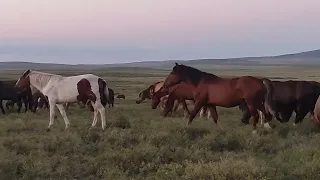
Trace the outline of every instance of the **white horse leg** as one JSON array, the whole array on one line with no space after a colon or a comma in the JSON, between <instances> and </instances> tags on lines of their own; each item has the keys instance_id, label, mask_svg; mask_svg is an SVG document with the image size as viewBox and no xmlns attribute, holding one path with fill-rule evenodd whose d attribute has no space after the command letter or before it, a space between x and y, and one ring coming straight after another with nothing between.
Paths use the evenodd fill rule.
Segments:
<instances>
[{"instance_id":1,"label":"white horse leg","mask_svg":"<svg viewBox=\"0 0 320 180\"><path fill-rule=\"evenodd\" d=\"M202 118L203 117L205 112L204 107L202 107L200 113L200 118Z\"/></svg>"},{"instance_id":2,"label":"white horse leg","mask_svg":"<svg viewBox=\"0 0 320 180\"><path fill-rule=\"evenodd\" d=\"M97 122L98 116L99 111L98 110L95 105L95 104L92 103L92 104L94 111L94 116L91 128L95 127Z\"/></svg>"},{"instance_id":3,"label":"white horse leg","mask_svg":"<svg viewBox=\"0 0 320 180\"><path fill-rule=\"evenodd\" d=\"M263 125L265 129L271 129L271 127L269 123L270 122L265 122L265 118L264 114L260 111L258 110L260 121L261 125Z\"/></svg>"},{"instance_id":4,"label":"white horse leg","mask_svg":"<svg viewBox=\"0 0 320 180\"><path fill-rule=\"evenodd\" d=\"M99 112L101 117L101 122L102 128L104 131L106 124L106 122L105 109L101 103L100 101L96 101L96 107L98 111Z\"/></svg>"},{"instance_id":5,"label":"white horse leg","mask_svg":"<svg viewBox=\"0 0 320 180\"><path fill-rule=\"evenodd\" d=\"M63 118L65 123L65 129L68 129L70 124L66 114L65 108L64 108L63 104L56 104L56 106L57 106L59 110L61 115L62 115Z\"/></svg>"},{"instance_id":6,"label":"white horse leg","mask_svg":"<svg viewBox=\"0 0 320 180\"><path fill-rule=\"evenodd\" d=\"M50 110L49 115L50 113L50 119L48 127L49 130L52 125L53 125L55 116L55 102L51 102L49 101L50 106Z\"/></svg>"},{"instance_id":7,"label":"white horse leg","mask_svg":"<svg viewBox=\"0 0 320 180\"><path fill-rule=\"evenodd\" d=\"M212 118L211 113L211 111L208 111L207 114L207 119L208 119Z\"/></svg>"}]
</instances>

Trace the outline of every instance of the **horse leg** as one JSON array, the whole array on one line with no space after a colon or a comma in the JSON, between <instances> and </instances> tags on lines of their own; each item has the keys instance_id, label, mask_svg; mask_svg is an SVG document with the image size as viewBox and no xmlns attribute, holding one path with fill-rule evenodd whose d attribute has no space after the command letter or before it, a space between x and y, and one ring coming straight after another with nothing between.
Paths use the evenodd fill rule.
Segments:
<instances>
[{"instance_id":1,"label":"horse leg","mask_svg":"<svg viewBox=\"0 0 320 180\"><path fill-rule=\"evenodd\" d=\"M309 112L310 111L307 107L306 109L307 106L303 106L303 104L299 105L298 106L296 112L296 117L293 125L295 126L296 124L301 123L304 118Z\"/></svg>"},{"instance_id":2,"label":"horse leg","mask_svg":"<svg viewBox=\"0 0 320 180\"><path fill-rule=\"evenodd\" d=\"M0 108L3 114L5 114L5 112L2 102L2 100L0 100Z\"/></svg>"},{"instance_id":3,"label":"horse leg","mask_svg":"<svg viewBox=\"0 0 320 180\"><path fill-rule=\"evenodd\" d=\"M182 102L183 101L176 100L174 103L173 110L171 111L176 112L179 106ZM182 104L183 106L185 105L183 104ZM186 104L186 103L185 102L185 104Z\"/></svg>"},{"instance_id":4,"label":"horse leg","mask_svg":"<svg viewBox=\"0 0 320 180\"><path fill-rule=\"evenodd\" d=\"M104 130L106 126L106 120L105 109L103 105L102 105L100 101L96 101L96 107L95 107L100 114L101 120L102 131L103 130Z\"/></svg>"},{"instance_id":5,"label":"horse leg","mask_svg":"<svg viewBox=\"0 0 320 180\"><path fill-rule=\"evenodd\" d=\"M99 112L95 107L94 109L94 116L93 121L91 127L92 128L96 126L97 120L97 119Z\"/></svg>"},{"instance_id":6,"label":"horse leg","mask_svg":"<svg viewBox=\"0 0 320 180\"><path fill-rule=\"evenodd\" d=\"M21 111L22 103L20 99L16 102L18 107L17 113L20 113Z\"/></svg>"},{"instance_id":7,"label":"horse leg","mask_svg":"<svg viewBox=\"0 0 320 180\"><path fill-rule=\"evenodd\" d=\"M190 117L190 112L186 103L185 100L181 100L183 101L179 101L178 106L181 102L182 103L184 111L184 117L185 119L188 114Z\"/></svg>"},{"instance_id":8,"label":"horse leg","mask_svg":"<svg viewBox=\"0 0 320 180\"><path fill-rule=\"evenodd\" d=\"M203 118L204 115L207 111L207 107L205 106L204 105L201 109L200 114L200 118Z\"/></svg>"},{"instance_id":9,"label":"horse leg","mask_svg":"<svg viewBox=\"0 0 320 180\"><path fill-rule=\"evenodd\" d=\"M29 102L27 98L25 97L22 98L22 99L24 103L25 109L24 113L25 112L26 113L28 109Z\"/></svg>"},{"instance_id":10,"label":"horse leg","mask_svg":"<svg viewBox=\"0 0 320 180\"><path fill-rule=\"evenodd\" d=\"M247 102L247 103L251 116L253 116L253 132L254 134L258 131L256 131L257 124L259 120L259 115L257 110L254 106L253 103L249 102Z\"/></svg>"},{"instance_id":11,"label":"horse leg","mask_svg":"<svg viewBox=\"0 0 320 180\"><path fill-rule=\"evenodd\" d=\"M32 112L34 112L35 114L37 107L38 109L38 99L35 99L33 103L34 106Z\"/></svg>"},{"instance_id":12,"label":"horse leg","mask_svg":"<svg viewBox=\"0 0 320 180\"><path fill-rule=\"evenodd\" d=\"M218 116L216 108L216 106L210 106L209 108L209 112L210 112L212 117L214 121L218 126L221 131L222 129L222 128L218 120Z\"/></svg>"},{"instance_id":13,"label":"horse leg","mask_svg":"<svg viewBox=\"0 0 320 180\"><path fill-rule=\"evenodd\" d=\"M50 119L49 124L47 129L51 129L49 128L53 125L55 116L55 108L56 106L55 105L56 103L52 101L49 101L50 105L50 113L49 111L50 115Z\"/></svg>"},{"instance_id":14,"label":"horse leg","mask_svg":"<svg viewBox=\"0 0 320 180\"><path fill-rule=\"evenodd\" d=\"M199 111L206 103L204 100L200 99L197 101L196 102L194 106L194 108L190 114L189 119L187 123L187 125L190 125L195 117L198 113Z\"/></svg>"},{"instance_id":15,"label":"horse leg","mask_svg":"<svg viewBox=\"0 0 320 180\"><path fill-rule=\"evenodd\" d=\"M62 116L64 120L65 124L65 129L68 129L70 125L70 123L67 117L65 109L63 105L64 104L56 104L57 107L60 112L60 113Z\"/></svg>"},{"instance_id":16,"label":"horse leg","mask_svg":"<svg viewBox=\"0 0 320 180\"><path fill-rule=\"evenodd\" d=\"M167 101L165 105L165 107L163 111L163 116L166 117L171 110L172 113L172 109L174 105L175 99L174 97L169 95L167 99Z\"/></svg>"}]
</instances>

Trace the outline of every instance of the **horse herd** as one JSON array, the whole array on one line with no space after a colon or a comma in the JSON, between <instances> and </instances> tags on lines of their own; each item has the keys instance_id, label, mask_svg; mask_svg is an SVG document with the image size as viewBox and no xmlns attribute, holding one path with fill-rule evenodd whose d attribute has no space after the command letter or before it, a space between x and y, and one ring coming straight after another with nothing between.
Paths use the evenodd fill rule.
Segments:
<instances>
[{"instance_id":1,"label":"horse herd","mask_svg":"<svg viewBox=\"0 0 320 180\"><path fill-rule=\"evenodd\" d=\"M313 120L319 127L320 123L320 99L318 99L320 94L320 83L313 81L272 81L266 78L262 78L249 76L244 76L233 78L224 78L208 73L199 70L191 67L176 63L171 72L164 81L157 82L141 92L136 102L138 104L145 99L152 99L151 107L154 109L159 105L163 110L163 116L167 116L170 113L175 112L180 103L183 107L186 113L190 116L187 124L190 124L201 108L200 117L209 109L208 117L212 117L215 123L221 128L218 120L218 116L216 106L229 108L238 106L242 113L241 121L245 124L249 124L250 117L253 117L253 130L254 134L259 117L265 128L275 127L275 125L269 124L274 117L282 123L288 122L294 111L296 115L294 121L294 125L301 123L307 114L310 113ZM186 101L191 101L194 105L193 111L189 111Z\"/></svg>"},{"instance_id":2,"label":"horse herd","mask_svg":"<svg viewBox=\"0 0 320 180\"><path fill-rule=\"evenodd\" d=\"M219 128L222 128L219 123L216 106L228 108L239 106L238 107L242 112L241 122L248 125L250 118L253 117L253 131L255 134L259 117L265 128L276 127L270 123L275 118L282 123L288 122L294 111L296 115L294 125L301 123L306 115L310 113L314 122L320 126L320 83L313 81L272 81L267 78L263 78L250 76L244 76L232 78L223 78L210 73L204 72L192 67L176 63L170 74L162 81L152 84L146 89L140 92L136 103L139 104L146 99L152 99L151 108L154 109L160 106L163 111L163 116L175 112L180 105L184 108L185 114L189 116L187 124L191 123L201 109L200 116L207 115L212 118ZM93 74L86 74L74 76L64 76L31 70L26 70L17 81L0 81L0 107L3 114L5 113L2 103L3 100L9 100L6 104L7 109L15 103L17 103L19 113L24 102L26 112L29 109L34 112L39 108L44 106L49 109L50 115L48 129L53 125L56 116L55 111L57 107L65 123L65 130L69 127L70 123L66 114L65 110L73 103L83 104L88 106L93 113L93 121L91 127L95 127L98 119L98 114L100 114L102 130L106 127L105 111L105 106L108 104L113 107L115 94L112 89L107 86L107 82L100 77ZM192 111L189 111L188 106L190 103L194 105ZM125 98L123 94L118 94L117 98Z\"/></svg>"}]
</instances>

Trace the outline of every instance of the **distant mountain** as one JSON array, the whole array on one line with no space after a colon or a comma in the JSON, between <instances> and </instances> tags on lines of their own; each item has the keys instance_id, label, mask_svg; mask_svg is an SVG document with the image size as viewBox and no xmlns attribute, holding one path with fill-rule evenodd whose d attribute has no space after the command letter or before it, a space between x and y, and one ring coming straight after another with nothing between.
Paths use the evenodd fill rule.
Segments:
<instances>
[{"instance_id":1,"label":"distant mountain","mask_svg":"<svg viewBox=\"0 0 320 180\"><path fill-rule=\"evenodd\" d=\"M0 62L0 69L67 69L71 70L82 69L88 70L95 69L115 67L129 67L152 68L169 68L173 66L174 62L182 63L188 65L192 65L198 67L208 67L218 65L225 65L229 64L236 65L254 65L269 64L302 65L320 65L320 49L311 51L275 56L251 57L232 58L224 59L209 59L187 60L179 60L153 61L137 62L117 64L103 64L93 65L85 64L73 65L65 64L43 63L19 62Z\"/></svg>"}]
</instances>

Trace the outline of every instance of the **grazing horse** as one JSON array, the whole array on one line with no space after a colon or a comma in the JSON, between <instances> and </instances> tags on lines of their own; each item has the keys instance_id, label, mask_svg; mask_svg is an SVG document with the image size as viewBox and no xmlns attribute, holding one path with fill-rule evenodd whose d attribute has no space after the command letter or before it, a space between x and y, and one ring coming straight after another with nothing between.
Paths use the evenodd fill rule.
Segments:
<instances>
[{"instance_id":1,"label":"grazing horse","mask_svg":"<svg viewBox=\"0 0 320 180\"><path fill-rule=\"evenodd\" d=\"M118 94L117 97L119 99L125 99L125 95L123 94Z\"/></svg>"},{"instance_id":2,"label":"grazing horse","mask_svg":"<svg viewBox=\"0 0 320 180\"><path fill-rule=\"evenodd\" d=\"M104 107L107 103L107 99L109 95L107 84L102 78L92 74L87 74L67 77L59 75L46 73L32 70L26 70L22 75L17 81L16 84L17 87L22 88L28 87L31 85L35 87L48 98L50 111L50 121L48 126L48 130L53 125L55 116L55 107L57 107L64 120L65 124L65 129L68 129L70 123L67 117L63 104L65 103L81 101L81 102L86 103L89 99L95 112L94 113L93 122L91 127L95 127L98 117L100 113L102 129L105 129L106 123L105 109Z\"/></svg>"},{"instance_id":3,"label":"grazing horse","mask_svg":"<svg viewBox=\"0 0 320 180\"><path fill-rule=\"evenodd\" d=\"M140 92L138 97L136 101L136 104L140 104L142 102L146 99L152 99L152 97L154 94L155 93L161 89L163 85L164 81L161 81L157 82L151 85L146 89Z\"/></svg>"},{"instance_id":4,"label":"grazing horse","mask_svg":"<svg viewBox=\"0 0 320 180\"><path fill-rule=\"evenodd\" d=\"M271 80L267 79L262 80L251 76L245 76L234 78L224 78L208 73L199 70L191 67L176 63L171 72L166 78L163 87L167 89L179 83L184 82L189 85L189 88L195 89L193 95L195 102L194 110L190 114L188 124L190 124L200 109L204 106L208 106L209 110L213 112L217 106L229 108L237 106L244 101L246 102L250 111L250 115L253 116L254 121L253 126L253 132L256 133L256 125L259 119L259 115L257 110L260 110L269 122L271 120L271 116L264 108L269 109L269 105L271 102L272 89L268 89L265 83ZM243 119L243 123L249 123L249 119ZM214 120L218 122L218 116L215 116L212 112L212 116L217 119Z\"/></svg>"}]
</instances>

